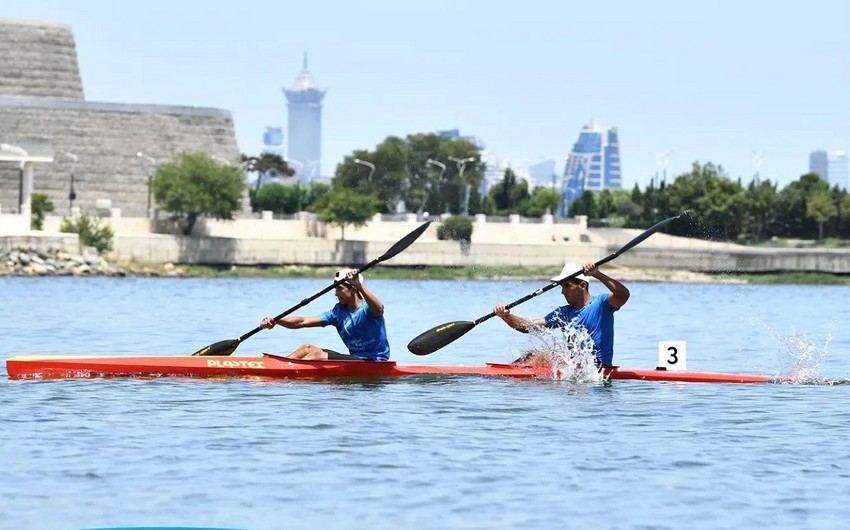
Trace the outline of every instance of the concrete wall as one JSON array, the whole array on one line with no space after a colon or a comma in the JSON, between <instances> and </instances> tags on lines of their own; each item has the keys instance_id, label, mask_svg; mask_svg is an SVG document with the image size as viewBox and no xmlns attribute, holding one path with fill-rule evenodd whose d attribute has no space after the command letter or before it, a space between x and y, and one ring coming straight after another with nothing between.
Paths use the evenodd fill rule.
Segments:
<instances>
[{"instance_id":1,"label":"concrete wall","mask_svg":"<svg viewBox=\"0 0 850 530\"><path fill-rule=\"evenodd\" d=\"M30 234L17 236L13 235L0 236L0 251L5 251L15 248L30 247L36 250L40 250L45 251L51 248L56 248L71 253L77 253L81 250L79 244L77 234Z\"/></svg>"},{"instance_id":2,"label":"concrete wall","mask_svg":"<svg viewBox=\"0 0 850 530\"><path fill-rule=\"evenodd\" d=\"M75 44L71 29L69 25L0 18L0 97L8 95L83 100L83 88L78 66Z\"/></svg>"},{"instance_id":3,"label":"concrete wall","mask_svg":"<svg viewBox=\"0 0 850 530\"><path fill-rule=\"evenodd\" d=\"M30 221L26 216L14 214L4 214L0 210L0 236L11 235L28 235L30 232Z\"/></svg>"},{"instance_id":4,"label":"concrete wall","mask_svg":"<svg viewBox=\"0 0 850 530\"><path fill-rule=\"evenodd\" d=\"M114 250L108 257L112 260L135 260L157 263L187 263L261 265L354 265L366 263L383 254L393 243L388 241L338 240L327 238L234 238L199 236L188 237L163 234L117 235ZM615 265L624 267L707 272L756 272L779 271L823 272L850 274L850 249L812 249L754 248L725 244L715 244L657 234L616 259ZM420 239L387 264L397 266L413 266L417 265L448 266L502 265L513 266L558 266L567 261L577 262L596 261L618 250L622 244L604 244L576 241L557 244L514 244L474 243L465 251L457 241L436 241L435 228L431 227ZM0 250L25 245L38 249L58 247L71 251L78 250L77 235L70 234L33 232L26 235L0 235ZM685 239L686 245L675 245Z\"/></svg>"},{"instance_id":5,"label":"concrete wall","mask_svg":"<svg viewBox=\"0 0 850 530\"><path fill-rule=\"evenodd\" d=\"M617 259L617 265L638 268L654 268L670 270L685 270L703 272L823 272L845 274L850 274L850 249L780 249L739 247L734 249L665 248L637 247Z\"/></svg>"},{"instance_id":6,"label":"concrete wall","mask_svg":"<svg viewBox=\"0 0 850 530\"><path fill-rule=\"evenodd\" d=\"M192 238L162 235L119 236L110 258L122 260L133 259L154 262L256 265L286 264L301 265L353 265L366 263L386 252L391 243L372 241L337 241L326 239L290 240L214 238L210 237ZM706 272L756 272L779 271L823 272L850 274L850 250L768 249L753 249L742 247L733 250L693 247L673 248L642 246L633 249L617 258L616 266ZM562 245L516 245L473 243L466 253L457 242L427 240L423 237L406 250L392 259L389 265L402 266L426 265L445 266L505 265L510 266L557 266L569 261L576 262L596 261L618 250L619 246L584 243L566 243Z\"/></svg>"},{"instance_id":7,"label":"concrete wall","mask_svg":"<svg viewBox=\"0 0 850 530\"><path fill-rule=\"evenodd\" d=\"M190 237L158 235L118 236L109 259L155 262L254 265L352 265L365 264L386 252L393 243L370 241L316 239L302 240L239 239L207 237ZM558 247L547 245L514 245L473 244L466 254L457 241L417 241L402 253L394 257L388 264L398 266L430 265L438 266L513 265L522 266L559 265L567 261L583 261L597 259L605 248L592 245L565 245Z\"/></svg>"},{"instance_id":8,"label":"concrete wall","mask_svg":"<svg viewBox=\"0 0 850 530\"><path fill-rule=\"evenodd\" d=\"M39 141L51 144L55 153L53 163L35 164L33 192L46 194L54 204L58 214L70 214L68 197L72 171L77 199L74 204L85 212L97 210L98 200L109 199L112 208L120 208L122 216L143 217L147 215L148 179L157 168L135 155L139 150L163 164L181 152L201 151L237 162L241 156L236 143L233 121L229 112L217 109L153 105L137 105L0 97L0 139L7 143ZM20 175L17 163L0 162L0 204L4 211L18 211ZM59 153L69 151L80 157L77 163Z\"/></svg>"}]
</instances>

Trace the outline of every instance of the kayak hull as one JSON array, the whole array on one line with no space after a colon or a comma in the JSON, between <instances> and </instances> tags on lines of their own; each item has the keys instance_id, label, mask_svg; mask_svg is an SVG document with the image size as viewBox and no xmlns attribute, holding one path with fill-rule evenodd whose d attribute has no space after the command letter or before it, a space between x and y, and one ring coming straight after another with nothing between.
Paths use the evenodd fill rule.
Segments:
<instances>
[{"instance_id":1,"label":"kayak hull","mask_svg":"<svg viewBox=\"0 0 850 530\"><path fill-rule=\"evenodd\" d=\"M522 378L551 378L550 369L544 366L525 366L492 363L482 366L453 366L399 365L393 361L376 362L352 360L316 361L295 360L272 354L266 354L261 357L188 356L18 356L7 359L7 373L11 379L73 379L103 377L189 377L204 378L227 377L257 377L279 379L320 379L398 377L422 375L465 375ZM776 377L759 375L629 369L616 367L604 367L605 378L616 380L632 380L711 383L766 383L781 381Z\"/></svg>"}]
</instances>

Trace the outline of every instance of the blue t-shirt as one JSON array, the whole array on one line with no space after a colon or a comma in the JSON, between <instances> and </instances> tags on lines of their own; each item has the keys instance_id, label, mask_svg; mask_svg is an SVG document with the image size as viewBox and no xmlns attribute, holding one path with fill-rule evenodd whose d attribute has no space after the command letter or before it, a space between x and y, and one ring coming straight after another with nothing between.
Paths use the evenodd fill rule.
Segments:
<instances>
[{"instance_id":1,"label":"blue t-shirt","mask_svg":"<svg viewBox=\"0 0 850 530\"><path fill-rule=\"evenodd\" d=\"M616 310L609 304L609 293L592 296L585 306L577 310L569 305L559 307L547 315L544 320L547 328L564 327L568 326L573 328L584 327L592 338L595 346L595 353L600 362L605 365L612 365L613 361L614 326L614 314Z\"/></svg>"},{"instance_id":2,"label":"blue t-shirt","mask_svg":"<svg viewBox=\"0 0 850 530\"><path fill-rule=\"evenodd\" d=\"M384 361L389 359L390 351L386 335L385 321L383 316L377 317L370 310L368 304L365 300L353 311L338 303L330 310L318 315L324 325L333 325L337 330L341 339L352 355L366 359Z\"/></svg>"}]
</instances>

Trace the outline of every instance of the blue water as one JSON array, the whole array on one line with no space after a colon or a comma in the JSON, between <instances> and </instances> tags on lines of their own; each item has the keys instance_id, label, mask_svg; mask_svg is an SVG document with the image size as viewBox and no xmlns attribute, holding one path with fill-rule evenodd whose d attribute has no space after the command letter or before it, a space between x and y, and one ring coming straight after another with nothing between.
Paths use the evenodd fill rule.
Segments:
<instances>
[{"instance_id":1,"label":"blue water","mask_svg":"<svg viewBox=\"0 0 850 530\"><path fill-rule=\"evenodd\" d=\"M10 381L0 368L0 528L45 529L120 526L201 526L261 529L294 528L727 528L736 527L839 528L850 518L849 385L710 385L617 381L602 385L457 377L425 377L350 383L165 379L154 380ZM118 354L188 354L209 343L238 336L256 326L262 316L276 314L327 285L325 281L284 279L14 278L0 278L0 358L29 353ZM632 283L632 300L617 314L615 363L627 367L654 368L660 340L686 340L689 370L778 374L800 365L832 379L850 378L850 347L846 311L849 288ZM482 324L457 342L425 358L407 353L405 344L421 331L444 321L473 319L488 313L496 302L510 302L540 287L540 282L466 282L368 281L384 303L394 359L402 363L469 364L511 360L529 341L496 319ZM237 355L290 351L303 341L342 349L333 329L283 330L264 331L240 346ZM516 308L515 313L537 318L563 300L555 289ZM304 314L317 314L335 302L330 294L309 306Z\"/></svg>"}]
</instances>

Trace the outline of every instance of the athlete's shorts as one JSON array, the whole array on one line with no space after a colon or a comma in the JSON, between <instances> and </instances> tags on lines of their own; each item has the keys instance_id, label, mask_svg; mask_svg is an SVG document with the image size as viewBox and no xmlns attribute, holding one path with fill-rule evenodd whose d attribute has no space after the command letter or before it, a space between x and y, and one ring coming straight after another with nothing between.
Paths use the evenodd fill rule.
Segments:
<instances>
[{"instance_id":1,"label":"athlete's shorts","mask_svg":"<svg viewBox=\"0 0 850 530\"><path fill-rule=\"evenodd\" d=\"M371 359L360 357L354 355L348 354L343 354L330 349L322 348L322 349L327 355L329 360L371 360Z\"/></svg>"}]
</instances>

